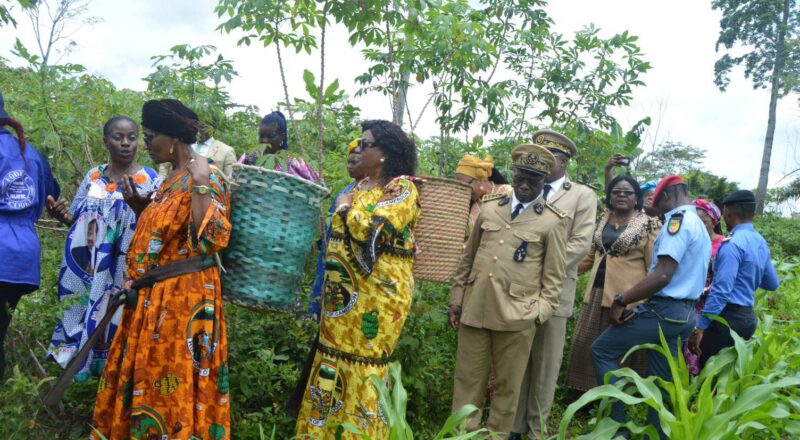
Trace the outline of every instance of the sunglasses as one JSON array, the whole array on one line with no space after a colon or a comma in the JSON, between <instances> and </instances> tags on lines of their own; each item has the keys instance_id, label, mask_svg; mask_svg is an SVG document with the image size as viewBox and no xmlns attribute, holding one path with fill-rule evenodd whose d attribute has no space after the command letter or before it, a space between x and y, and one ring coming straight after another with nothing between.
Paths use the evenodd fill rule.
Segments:
<instances>
[{"instance_id":1,"label":"sunglasses","mask_svg":"<svg viewBox=\"0 0 800 440\"><path fill-rule=\"evenodd\" d=\"M376 142L375 141L369 142L364 141L363 139L359 139L357 142L357 147L360 151L361 150L368 148L372 148L376 146Z\"/></svg>"},{"instance_id":2,"label":"sunglasses","mask_svg":"<svg viewBox=\"0 0 800 440\"><path fill-rule=\"evenodd\" d=\"M636 195L635 191L623 190L612 190L611 193L615 196L621 196L630 197Z\"/></svg>"}]
</instances>

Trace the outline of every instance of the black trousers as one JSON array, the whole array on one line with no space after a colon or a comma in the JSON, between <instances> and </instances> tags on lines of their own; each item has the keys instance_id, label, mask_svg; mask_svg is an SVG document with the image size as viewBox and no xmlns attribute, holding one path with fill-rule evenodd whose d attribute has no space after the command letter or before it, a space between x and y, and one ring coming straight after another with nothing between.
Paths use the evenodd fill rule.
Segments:
<instances>
[{"instance_id":1,"label":"black trousers","mask_svg":"<svg viewBox=\"0 0 800 440\"><path fill-rule=\"evenodd\" d=\"M36 290L37 286L26 284L19 284L0 282L0 381L3 378L5 369L5 361L4 342L11 320L13 311L21 297Z\"/></svg>"},{"instance_id":2,"label":"black trousers","mask_svg":"<svg viewBox=\"0 0 800 440\"><path fill-rule=\"evenodd\" d=\"M700 346L702 353L699 358L700 368L702 368L710 357L715 355L723 349L734 345L734 341L730 334L730 330L734 331L741 337L746 340L750 339L754 334L757 324L757 318L752 308L733 304L728 304L719 315L726 320L730 326L730 329L717 321L713 321L705 331L702 338Z\"/></svg>"}]
</instances>

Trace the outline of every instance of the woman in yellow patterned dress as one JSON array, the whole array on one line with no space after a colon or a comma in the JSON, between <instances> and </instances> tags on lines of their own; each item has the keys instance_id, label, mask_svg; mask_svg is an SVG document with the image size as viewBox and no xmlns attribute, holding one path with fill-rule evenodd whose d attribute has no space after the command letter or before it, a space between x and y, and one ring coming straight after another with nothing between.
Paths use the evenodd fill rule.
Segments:
<instances>
[{"instance_id":1,"label":"woman in yellow patterned dress","mask_svg":"<svg viewBox=\"0 0 800 440\"><path fill-rule=\"evenodd\" d=\"M415 172L417 161L416 145L398 126L387 121L365 121L362 125L362 138L354 154L367 175L350 193L340 195L335 202L337 210L333 213L331 238L326 255L319 342L296 426L298 438L334 439L336 430L332 425L350 422L375 439L388 438L388 429L369 376L387 377L388 363L404 325L411 302L414 283L412 272L414 249L413 232L420 214L418 191L410 176ZM341 438L357 438L345 432Z\"/></svg>"},{"instance_id":2,"label":"woman in yellow patterned dress","mask_svg":"<svg viewBox=\"0 0 800 440\"><path fill-rule=\"evenodd\" d=\"M202 265L205 269L165 279L138 291L138 301L134 309L126 307L99 384L92 425L108 439L204 439L221 440L230 438L230 420L226 330L221 297L218 267ZM231 227L229 220L230 203L221 171L209 165L205 158L194 153L190 146L196 136L196 115L177 100L146 101L141 112L145 145L154 163L172 162L173 170L150 198L137 194L131 183L123 181L123 193L128 203L140 216L128 253L128 275L135 280L153 268L201 255L207 256L226 247Z\"/></svg>"}]
</instances>

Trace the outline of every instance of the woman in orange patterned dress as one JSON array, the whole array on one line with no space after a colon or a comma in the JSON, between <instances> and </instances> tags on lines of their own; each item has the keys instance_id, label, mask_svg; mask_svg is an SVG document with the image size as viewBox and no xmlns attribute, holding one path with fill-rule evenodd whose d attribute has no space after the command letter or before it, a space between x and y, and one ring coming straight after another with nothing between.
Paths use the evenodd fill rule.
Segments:
<instances>
[{"instance_id":1,"label":"woman in orange patterned dress","mask_svg":"<svg viewBox=\"0 0 800 440\"><path fill-rule=\"evenodd\" d=\"M136 309L126 308L99 384L92 426L108 439L230 439L230 420L226 329L223 311L218 268L211 267L160 281L151 287L139 289ZM146 101L141 112L145 145L154 163L170 162L174 169L152 195L137 195L132 181L123 181L123 192L129 205L140 214L136 230L128 252L128 275L135 280L152 268L199 255L209 255L226 247L231 227L229 220L229 196L220 170L209 166L205 158L194 153L190 146L195 141L197 116L177 100Z\"/></svg>"}]
</instances>

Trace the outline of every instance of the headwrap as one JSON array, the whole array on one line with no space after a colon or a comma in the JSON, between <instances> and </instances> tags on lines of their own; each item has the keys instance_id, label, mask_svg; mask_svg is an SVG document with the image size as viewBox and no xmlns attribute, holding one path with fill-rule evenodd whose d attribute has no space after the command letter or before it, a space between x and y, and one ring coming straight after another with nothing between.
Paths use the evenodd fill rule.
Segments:
<instances>
[{"instance_id":1,"label":"headwrap","mask_svg":"<svg viewBox=\"0 0 800 440\"><path fill-rule=\"evenodd\" d=\"M489 156L482 160L477 157L469 155L466 155L458 162L455 173L462 174L473 178L477 180L486 181L488 180L492 173L492 169L494 166L494 160Z\"/></svg>"},{"instance_id":2,"label":"headwrap","mask_svg":"<svg viewBox=\"0 0 800 440\"><path fill-rule=\"evenodd\" d=\"M188 144L192 144L196 142L198 127L198 117L193 111L184 105L181 101L173 99L164 99L160 100L150 100L144 103L142 110L142 126L159 133L167 135L178 139L182 142Z\"/></svg>"},{"instance_id":3,"label":"headwrap","mask_svg":"<svg viewBox=\"0 0 800 440\"><path fill-rule=\"evenodd\" d=\"M721 213L718 207L713 203L707 200L703 199L695 199L692 203L696 208L701 210L705 212L711 219L714 225L718 225L720 221L721 217Z\"/></svg>"},{"instance_id":4,"label":"headwrap","mask_svg":"<svg viewBox=\"0 0 800 440\"><path fill-rule=\"evenodd\" d=\"M285 150L289 150L288 141L288 137L287 124L285 116L279 111L275 111L269 114L268 114L261 119L261 124L267 125L272 124L277 124L279 129L284 135L284 139L281 145L281 149Z\"/></svg>"},{"instance_id":5,"label":"headwrap","mask_svg":"<svg viewBox=\"0 0 800 440\"><path fill-rule=\"evenodd\" d=\"M352 141L347 145L346 150L346 155L349 156L356 147L357 149L360 139L358 138Z\"/></svg>"},{"instance_id":6,"label":"headwrap","mask_svg":"<svg viewBox=\"0 0 800 440\"><path fill-rule=\"evenodd\" d=\"M644 183L640 186L642 195L643 194L647 194L646 193L654 191L658 183L656 180L652 180Z\"/></svg>"}]
</instances>

